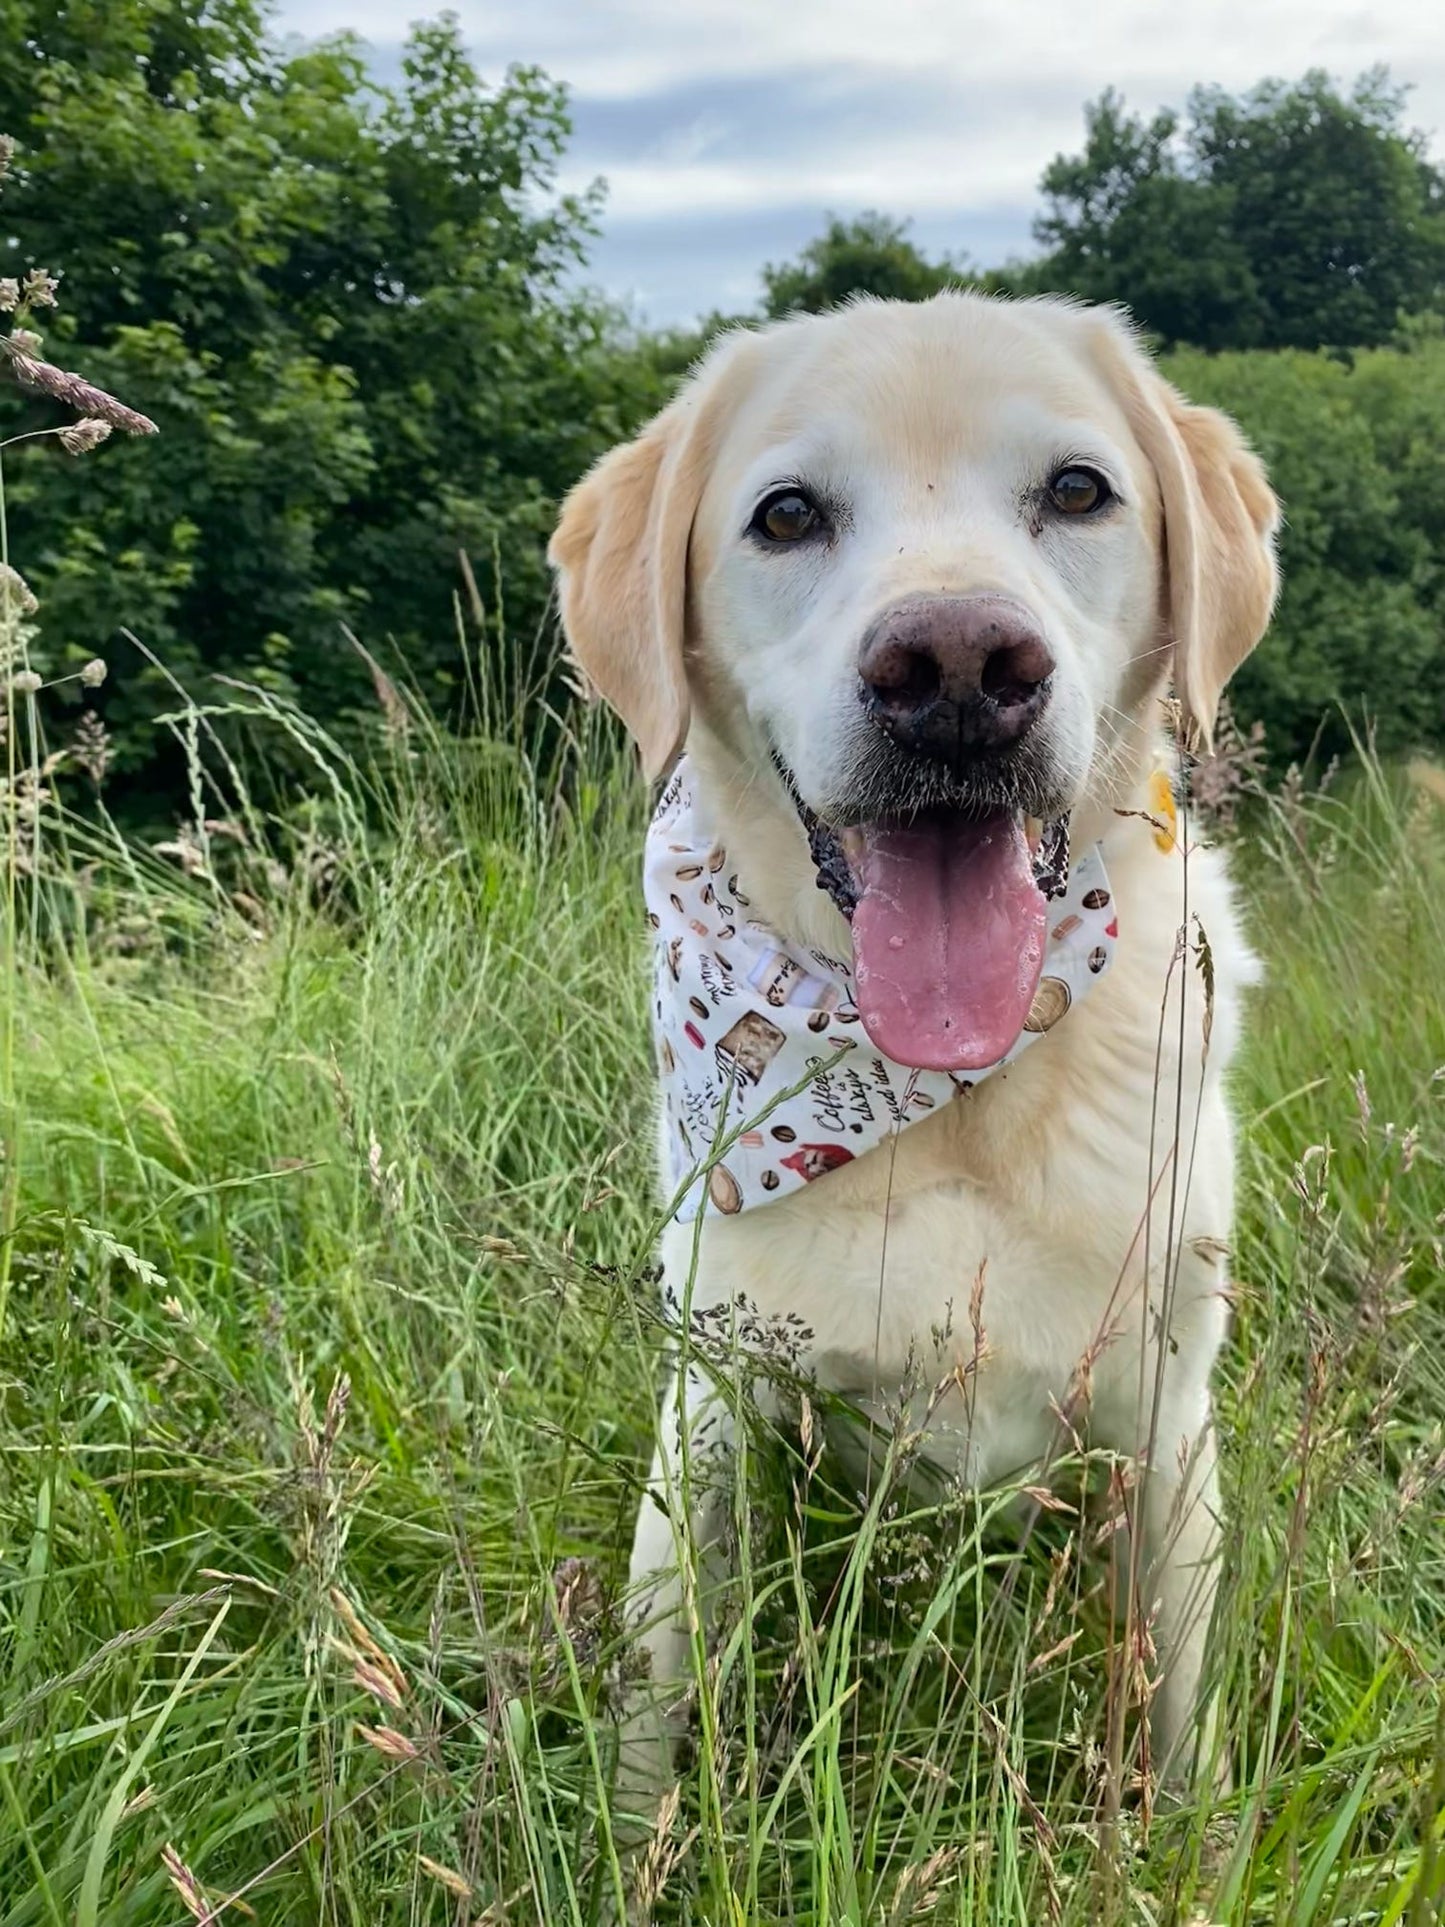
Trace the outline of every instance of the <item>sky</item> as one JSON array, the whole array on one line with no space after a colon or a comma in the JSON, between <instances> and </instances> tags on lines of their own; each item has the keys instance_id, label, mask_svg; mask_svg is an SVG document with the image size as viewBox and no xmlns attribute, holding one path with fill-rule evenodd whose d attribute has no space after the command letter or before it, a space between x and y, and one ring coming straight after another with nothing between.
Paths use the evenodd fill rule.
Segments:
<instances>
[{"instance_id":1,"label":"sky","mask_svg":"<svg viewBox=\"0 0 1445 1927\"><path fill-rule=\"evenodd\" d=\"M1239 90L1268 75L1295 78L1312 66L1345 80L1381 61L1412 88L1408 116L1445 160L1445 43L1436 0L1377 0L1370 7L1311 0L794 0L450 0L483 75L498 77L511 62L537 63L569 86L575 131L560 186L579 189L601 175L609 185L603 236L594 249L588 276L652 325L683 323L710 309L744 310L758 300L760 264L794 256L830 215L876 208L911 221L919 246L988 266L1028 252L1040 173L1054 154L1081 146L1084 104L1112 84L1137 112L1178 105L1200 81ZM406 22L427 5L399 10L385 0L280 0L279 25L304 38L348 28L369 41L379 73L392 73Z\"/></svg>"}]
</instances>

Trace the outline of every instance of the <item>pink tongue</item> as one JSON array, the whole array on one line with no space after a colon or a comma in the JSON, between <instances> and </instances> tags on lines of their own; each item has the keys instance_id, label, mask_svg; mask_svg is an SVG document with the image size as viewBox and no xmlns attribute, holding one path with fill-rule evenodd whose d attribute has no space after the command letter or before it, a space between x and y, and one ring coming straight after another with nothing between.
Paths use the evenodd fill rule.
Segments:
<instances>
[{"instance_id":1,"label":"pink tongue","mask_svg":"<svg viewBox=\"0 0 1445 1927\"><path fill-rule=\"evenodd\" d=\"M907 827L863 826L864 852L856 867L862 892L851 922L859 1014L871 1040L885 1055L908 1067L973 1071L996 1063L1018 1038L1030 1010L1042 967L1047 907L1035 883L1022 823L1001 813L978 823L962 823L955 817L922 818Z\"/></svg>"}]
</instances>

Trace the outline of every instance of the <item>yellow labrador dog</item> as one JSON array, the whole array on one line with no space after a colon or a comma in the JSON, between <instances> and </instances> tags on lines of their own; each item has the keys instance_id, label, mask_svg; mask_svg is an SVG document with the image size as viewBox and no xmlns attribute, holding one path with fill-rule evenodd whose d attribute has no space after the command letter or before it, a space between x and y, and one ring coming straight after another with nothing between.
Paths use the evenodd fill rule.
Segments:
<instances>
[{"instance_id":1,"label":"yellow labrador dog","mask_svg":"<svg viewBox=\"0 0 1445 1927\"><path fill-rule=\"evenodd\" d=\"M790 1318L817 1379L877 1412L939 1330L953 1328L960 1389L935 1412L931 1455L979 1483L1048 1456L1067 1408L1094 1441L1142 1460L1140 1561L1162 1677L1149 1714L1154 1764L1187 1774L1213 1586L1218 1509L1209 1377L1224 1334L1234 1155L1224 1082L1252 969L1221 856L1189 843L1166 774L1161 701L1170 678L1184 724L1207 740L1222 687L1265 630L1275 594L1276 498L1230 419L1186 402L1154 369L1119 314L1055 300L1008 302L953 291L921 304L871 301L722 338L667 410L575 487L551 546L571 652L635 737L649 774L672 773L648 847L665 1194L681 1203L662 1245L666 1281L695 1317ZM632 1740L667 1752L689 1643L675 1517L683 1433L710 1404L705 1380L686 1377L670 1396L632 1562L659 1711L639 1711ZM704 1494L692 1523L701 1546L717 1542L723 1520ZM972 1300L988 1340L979 1357L962 1311Z\"/></svg>"}]
</instances>

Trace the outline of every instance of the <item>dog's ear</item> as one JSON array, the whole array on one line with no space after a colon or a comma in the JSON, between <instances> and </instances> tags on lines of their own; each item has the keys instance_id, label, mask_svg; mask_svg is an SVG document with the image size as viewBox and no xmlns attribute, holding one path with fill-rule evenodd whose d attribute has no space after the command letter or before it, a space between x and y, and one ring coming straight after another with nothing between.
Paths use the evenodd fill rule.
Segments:
<instances>
[{"instance_id":1,"label":"dog's ear","mask_svg":"<svg viewBox=\"0 0 1445 1927\"><path fill-rule=\"evenodd\" d=\"M705 374L693 378L679 396L635 440L609 452L567 496L547 554L558 575L562 621L571 654L589 683L617 712L637 742L646 773L652 778L664 771L680 748L688 726L690 703L684 658L688 617L688 568L690 541L710 457L716 381Z\"/></svg>"},{"instance_id":2,"label":"dog's ear","mask_svg":"<svg viewBox=\"0 0 1445 1927\"><path fill-rule=\"evenodd\" d=\"M1214 408L1192 405L1155 370L1120 317L1109 315L1101 331L1103 354L1133 431L1156 474L1162 502L1167 621L1173 647L1173 678L1188 736L1208 748L1222 690L1267 628L1279 586L1274 543L1280 520L1279 505L1261 464L1230 417Z\"/></svg>"}]
</instances>

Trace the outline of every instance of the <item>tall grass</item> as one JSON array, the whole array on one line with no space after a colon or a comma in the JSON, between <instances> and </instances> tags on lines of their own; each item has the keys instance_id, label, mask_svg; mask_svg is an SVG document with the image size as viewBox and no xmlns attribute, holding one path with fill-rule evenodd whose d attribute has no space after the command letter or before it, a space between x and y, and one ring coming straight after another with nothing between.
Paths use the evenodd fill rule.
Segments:
<instances>
[{"instance_id":1,"label":"tall grass","mask_svg":"<svg viewBox=\"0 0 1445 1927\"><path fill-rule=\"evenodd\" d=\"M1172 1810L1111 1778L1110 1718L1148 1686L1113 1645L1105 1548L1120 1468L1081 1459L1023 1533L1008 1491L970 1497L919 1476L901 1435L870 1494L856 1495L820 1447L823 1400L799 1387L792 1432L745 1426L731 1478L740 1562L694 1684L699 1741L677 1797L631 1825L613 1788L615 1709L632 1667L620 1593L667 1335L652 1291L649 1102L637 861L646 801L609 733L570 717L532 738L501 705L469 742L447 743L398 689L383 684L390 735L368 769L261 691L231 691L228 705L313 764L318 804L282 823L244 804L206 717L180 701L173 723L193 769L192 818L161 854L124 841L101 814L53 815L14 890L5 988L12 1222L0 1351L0 1926L177 1920L586 1922L630 1908L663 1921L1407 1923L1440 1919L1445 1795L1445 1297L1442 1292L1445 812L1426 789L1369 765L1340 797L1282 796L1261 809L1242 854L1269 984L1257 999L1237 1090L1244 1135L1237 1316L1220 1388L1229 1520L1214 1655L1234 1793Z\"/></svg>"}]
</instances>

